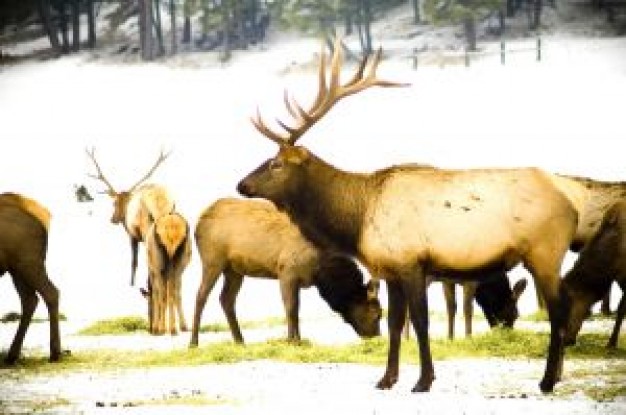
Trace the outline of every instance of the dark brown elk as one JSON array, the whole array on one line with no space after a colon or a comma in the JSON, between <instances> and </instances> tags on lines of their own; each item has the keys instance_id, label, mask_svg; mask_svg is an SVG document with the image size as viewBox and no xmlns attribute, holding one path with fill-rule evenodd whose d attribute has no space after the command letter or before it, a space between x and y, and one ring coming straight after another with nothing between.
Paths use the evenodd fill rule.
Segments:
<instances>
[{"instance_id":1,"label":"dark brown elk","mask_svg":"<svg viewBox=\"0 0 626 415\"><path fill-rule=\"evenodd\" d=\"M592 306L603 298L612 283L617 282L623 293L617 309L615 325L607 345L610 349L616 347L622 322L626 311L626 201L621 201L612 205L605 214L596 233L581 251L575 263L565 276L563 284L571 299L571 310L567 327L566 344L573 344L585 318L590 314Z\"/></svg>"},{"instance_id":2,"label":"dark brown elk","mask_svg":"<svg viewBox=\"0 0 626 415\"><path fill-rule=\"evenodd\" d=\"M142 184L149 179L158 167L169 155L161 152L157 160L148 172L137 182L126 191L117 191L105 177L95 157L95 148L87 153L96 168L98 174L89 176L104 183L107 188L106 193L113 199L114 211L110 221L114 224L122 224L130 239L131 249L131 285L134 285L137 263L139 242L144 242L146 234L153 221L163 215L173 212L175 205L173 198L165 187L155 184Z\"/></svg>"},{"instance_id":3,"label":"dark brown elk","mask_svg":"<svg viewBox=\"0 0 626 415\"><path fill-rule=\"evenodd\" d=\"M512 328L519 315L517 303L527 284L527 280L523 278L517 281L512 288L506 273L496 273L492 275L486 275L482 281L465 281L461 283L463 290L463 311L466 336L471 336L472 330L473 302L477 303L482 310L490 327L495 327L501 325L508 328ZM442 280L448 320L448 339L454 339L456 306L456 282Z\"/></svg>"},{"instance_id":4,"label":"dark brown elk","mask_svg":"<svg viewBox=\"0 0 626 415\"><path fill-rule=\"evenodd\" d=\"M574 242L570 248L574 252L580 252L583 247L591 240L599 228L607 209L617 202L626 198L626 182L605 181L601 181L579 176L567 176L563 175L564 178L571 180L583 187L586 194L586 201L581 212L579 212L580 220L579 225ZM601 309L602 313L607 315L610 314L610 287L602 300Z\"/></svg>"},{"instance_id":5,"label":"dark brown elk","mask_svg":"<svg viewBox=\"0 0 626 415\"><path fill-rule=\"evenodd\" d=\"M181 294L182 274L191 260L191 244L188 223L181 214L175 212L158 217L148 231L145 242L148 260L150 288L149 303L149 317L150 333L159 335L164 334L168 328L171 335L177 334L176 323L176 316L178 316L180 331L187 331L187 326L184 316ZM166 313L169 318L169 324L166 324Z\"/></svg>"},{"instance_id":6,"label":"dark brown elk","mask_svg":"<svg viewBox=\"0 0 626 415\"><path fill-rule=\"evenodd\" d=\"M0 276L7 272L11 275L13 283L20 298L22 310L20 321L16 334L5 358L5 363L12 364L19 358L25 336L38 302L38 296L42 297L48 310L50 329L50 361L58 361L61 356L61 346L59 330L59 291L48 277L45 264L47 248L50 215L47 209L32 199L13 193L2 193L0 197L0 262Z\"/></svg>"},{"instance_id":7,"label":"dark brown elk","mask_svg":"<svg viewBox=\"0 0 626 415\"><path fill-rule=\"evenodd\" d=\"M280 123L286 132L277 133L265 125L259 114L252 122L259 132L279 145L279 152L253 171L238 184L237 189L243 196L267 198L288 213L306 237L320 246L329 247L357 257L375 277L386 280L389 300L389 350L386 370L376 387L383 389L391 388L398 380L400 338L407 308L418 339L421 373L413 391L428 391L435 377L429 343L426 276L473 280L492 272L506 272L521 262L530 273L546 300L551 329L546 368L540 387L543 392L551 392L560 377L563 359L563 330L568 312L567 297L560 287L560 266L576 231L578 215L572 199L561 191L556 177L537 168L450 170L416 168L410 165L389 167L370 173L353 173L334 167L303 147L295 145L296 141L340 99L373 86L394 86L399 84L377 80L376 70L381 54L380 50L369 63L364 59L355 76L345 84L340 84L341 48L337 46L331 62L330 82L326 81L325 58L321 59L318 95L310 109L306 110L287 97L285 101L296 126Z\"/></svg>"},{"instance_id":8,"label":"dark brown elk","mask_svg":"<svg viewBox=\"0 0 626 415\"><path fill-rule=\"evenodd\" d=\"M288 340L300 341L299 316L299 289L315 285L323 299L352 326L359 335L369 337L380 334L379 323L381 316L381 308L377 297L379 284L371 282L364 286L362 273L352 259L318 249L305 239L297 227L271 203L263 200L245 200L227 198L220 199L204 210L196 226L195 235L197 246L203 265L202 281L198 290L190 346L197 346L201 315L209 294L220 275L225 275L220 301L235 341L240 343L244 340L235 313L235 301L244 276L277 279L285 308L288 328Z\"/></svg>"}]
</instances>

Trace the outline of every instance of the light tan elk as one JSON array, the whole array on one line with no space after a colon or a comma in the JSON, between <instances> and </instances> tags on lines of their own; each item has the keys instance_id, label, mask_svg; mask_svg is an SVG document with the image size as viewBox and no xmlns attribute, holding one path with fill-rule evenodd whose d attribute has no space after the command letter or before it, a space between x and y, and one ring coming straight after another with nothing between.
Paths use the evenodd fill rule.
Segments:
<instances>
[{"instance_id":1,"label":"light tan elk","mask_svg":"<svg viewBox=\"0 0 626 415\"><path fill-rule=\"evenodd\" d=\"M551 329L545 373L539 385L542 392L550 392L560 378L563 359L563 334L568 308L565 294L560 285L559 267L576 231L578 215L572 201L556 187L561 184L554 176L536 168L451 170L417 168L411 165L389 167L370 173L353 173L334 167L295 142L341 99L373 86L396 86L400 84L377 80L376 69L381 57L380 49L371 61L364 59L354 77L344 85L340 84L341 48L337 46L331 62L330 82L326 81L324 53L321 58L318 95L310 109L305 110L287 96L285 102L295 122L294 127L281 123L285 133L275 132L265 125L259 114L252 121L259 132L279 145L279 152L253 171L238 184L238 190L243 196L267 198L286 211L307 237L320 246L331 247L349 255L355 255L373 275L386 280L388 291L389 352L386 370L376 387L383 389L391 388L397 381L399 373L399 353L401 334L407 308L418 342L422 373L412 391L428 391L435 377L429 343L426 275L472 280L496 271L507 271L521 262L532 275L546 301Z\"/></svg>"},{"instance_id":2,"label":"light tan elk","mask_svg":"<svg viewBox=\"0 0 626 415\"><path fill-rule=\"evenodd\" d=\"M106 193L113 199L114 211L110 221L114 224L122 224L130 239L131 249L131 285L134 285L137 263L138 248L139 242L144 242L148 229L154 220L166 214L173 212L175 206L173 198L165 187L155 184L142 184L148 180L159 166L169 155L161 152L155 163L142 178L127 190L118 192L104 175L96 159L94 148L91 151L87 150L87 154L92 161L98 173L90 176L104 183L107 188Z\"/></svg>"},{"instance_id":3,"label":"light tan elk","mask_svg":"<svg viewBox=\"0 0 626 415\"><path fill-rule=\"evenodd\" d=\"M48 310L50 326L50 361L58 361L61 356L61 346L59 328L59 291L48 277L45 264L48 240L48 232L50 217L48 210L37 202L24 196L13 193L2 193L0 197L0 277L7 271L11 276L12 280L20 299L22 311L17 331L5 359L6 363L11 364L15 363L19 356L25 336L38 303L38 295L42 297Z\"/></svg>"},{"instance_id":4,"label":"light tan elk","mask_svg":"<svg viewBox=\"0 0 626 415\"><path fill-rule=\"evenodd\" d=\"M179 213L170 213L157 218L148 231L145 242L148 260L150 286L149 305L149 313L150 333L159 335L167 332L166 313L169 318L169 332L173 335L177 334L176 323L176 315L178 315L179 326L181 331L187 331L187 326L184 316L181 295L182 275L191 258L191 242L189 236L189 227L187 222Z\"/></svg>"},{"instance_id":5,"label":"light tan elk","mask_svg":"<svg viewBox=\"0 0 626 415\"><path fill-rule=\"evenodd\" d=\"M225 275L220 301L235 341L242 344L243 339L235 311L235 300L245 276L277 279L285 308L288 328L288 340L300 341L300 335L298 314L300 289L316 286L321 296L360 336L371 337L380 334L379 322L381 317L381 308L378 299L378 282L364 284L362 273L352 258L318 249L305 239L297 227L270 202L261 200L245 200L226 198L217 201L204 210L196 226L195 234L197 246L203 265L202 281L198 290L190 346L197 347L201 315L209 294L220 275Z\"/></svg>"}]
</instances>

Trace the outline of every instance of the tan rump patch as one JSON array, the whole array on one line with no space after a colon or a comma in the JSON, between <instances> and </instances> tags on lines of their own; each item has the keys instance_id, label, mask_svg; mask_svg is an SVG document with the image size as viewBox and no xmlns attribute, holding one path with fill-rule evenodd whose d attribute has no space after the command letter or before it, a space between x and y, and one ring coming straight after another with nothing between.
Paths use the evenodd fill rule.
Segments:
<instances>
[{"instance_id":1,"label":"tan rump patch","mask_svg":"<svg viewBox=\"0 0 626 415\"><path fill-rule=\"evenodd\" d=\"M187 233L187 223L181 215L174 213L159 217L155 223L155 231L158 235L170 258L173 256L177 248L183 241Z\"/></svg>"},{"instance_id":2,"label":"tan rump patch","mask_svg":"<svg viewBox=\"0 0 626 415\"><path fill-rule=\"evenodd\" d=\"M22 208L37 219L45 228L47 230L49 230L50 221L51 215L49 210L36 201L25 196L15 193L4 193L0 195L2 202L12 204Z\"/></svg>"}]
</instances>

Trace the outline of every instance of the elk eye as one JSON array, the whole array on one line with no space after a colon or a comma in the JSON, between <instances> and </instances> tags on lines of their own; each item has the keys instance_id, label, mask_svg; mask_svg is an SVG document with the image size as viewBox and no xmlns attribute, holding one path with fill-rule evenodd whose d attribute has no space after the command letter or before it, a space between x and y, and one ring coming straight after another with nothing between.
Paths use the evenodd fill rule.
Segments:
<instances>
[{"instance_id":1,"label":"elk eye","mask_svg":"<svg viewBox=\"0 0 626 415\"><path fill-rule=\"evenodd\" d=\"M269 166L270 170L278 170L283 168L284 164L282 160L278 159L274 159L270 162Z\"/></svg>"}]
</instances>

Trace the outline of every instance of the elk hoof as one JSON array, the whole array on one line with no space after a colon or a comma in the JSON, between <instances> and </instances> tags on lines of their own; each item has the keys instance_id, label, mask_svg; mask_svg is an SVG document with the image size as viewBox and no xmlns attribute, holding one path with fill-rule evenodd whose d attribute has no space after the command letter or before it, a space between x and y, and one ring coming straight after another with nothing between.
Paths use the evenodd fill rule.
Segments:
<instances>
[{"instance_id":1,"label":"elk hoof","mask_svg":"<svg viewBox=\"0 0 626 415\"><path fill-rule=\"evenodd\" d=\"M553 380L549 380L544 378L540 383L539 386L542 393L552 393L554 388L555 383Z\"/></svg>"},{"instance_id":2,"label":"elk hoof","mask_svg":"<svg viewBox=\"0 0 626 415\"><path fill-rule=\"evenodd\" d=\"M394 386L398 379L398 375L388 375L386 373L376 385L377 390L378 389L385 390L390 389Z\"/></svg>"},{"instance_id":3,"label":"elk hoof","mask_svg":"<svg viewBox=\"0 0 626 415\"><path fill-rule=\"evenodd\" d=\"M7 355L4 360L4 363L7 365L13 365L15 364L17 360L17 356L15 356Z\"/></svg>"}]
</instances>

